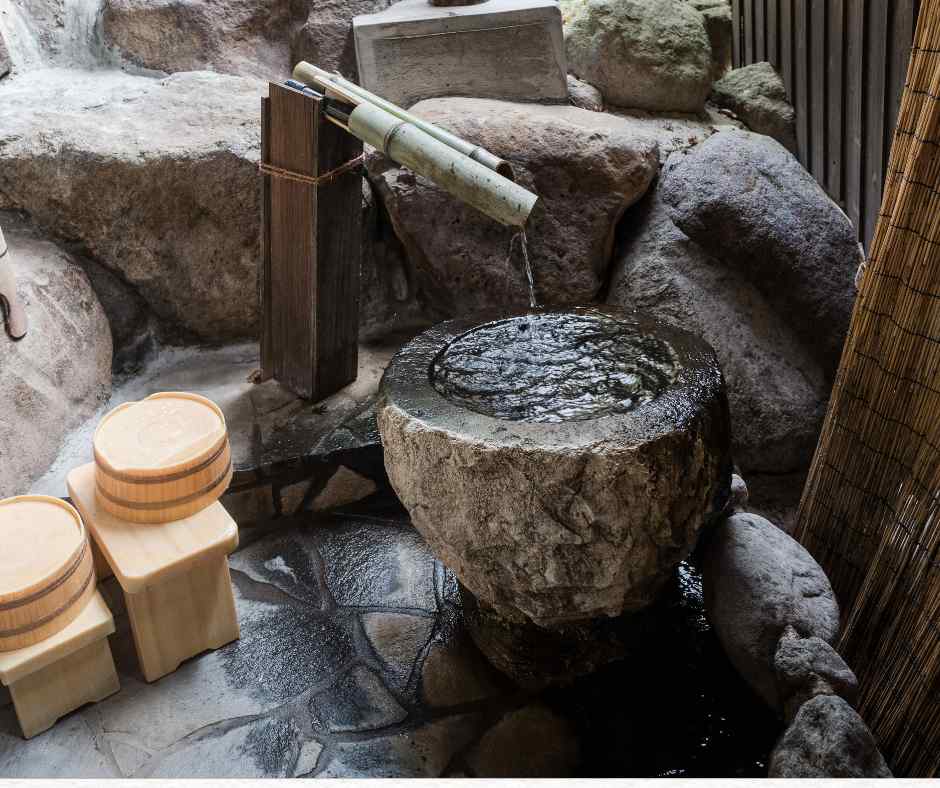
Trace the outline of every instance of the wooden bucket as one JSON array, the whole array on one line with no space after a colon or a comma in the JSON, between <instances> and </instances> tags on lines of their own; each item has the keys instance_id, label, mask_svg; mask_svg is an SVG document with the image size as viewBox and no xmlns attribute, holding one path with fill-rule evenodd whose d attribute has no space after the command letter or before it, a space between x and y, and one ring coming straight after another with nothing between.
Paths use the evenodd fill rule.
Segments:
<instances>
[{"instance_id":1,"label":"wooden bucket","mask_svg":"<svg viewBox=\"0 0 940 788\"><path fill-rule=\"evenodd\" d=\"M96 587L91 549L84 525L78 512L69 504L59 499L45 496L20 496L0 501L0 606L0 652L13 651L35 644L61 631L79 615L94 594Z\"/></svg>"},{"instance_id":2,"label":"wooden bucket","mask_svg":"<svg viewBox=\"0 0 940 788\"><path fill-rule=\"evenodd\" d=\"M224 416L216 404L201 396L184 392L157 393L142 401L124 404L109 413L98 426L94 438L94 457L96 469L96 498L101 507L116 517L134 523L164 523L189 517L214 503L227 489L232 477L231 453Z\"/></svg>"}]
</instances>

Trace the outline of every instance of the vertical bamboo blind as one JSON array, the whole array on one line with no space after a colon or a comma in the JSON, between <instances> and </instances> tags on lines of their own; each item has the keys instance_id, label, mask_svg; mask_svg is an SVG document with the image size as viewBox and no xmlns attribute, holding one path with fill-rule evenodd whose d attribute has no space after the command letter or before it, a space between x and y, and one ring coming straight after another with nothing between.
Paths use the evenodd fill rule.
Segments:
<instances>
[{"instance_id":1,"label":"vertical bamboo blind","mask_svg":"<svg viewBox=\"0 0 940 788\"><path fill-rule=\"evenodd\" d=\"M843 654L859 675L861 693L859 709L898 775L927 777L940 774L940 0L923 1L892 149L881 212L820 443L802 501L798 536L827 571L843 606L845 626L840 646Z\"/></svg>"}]
</instances>

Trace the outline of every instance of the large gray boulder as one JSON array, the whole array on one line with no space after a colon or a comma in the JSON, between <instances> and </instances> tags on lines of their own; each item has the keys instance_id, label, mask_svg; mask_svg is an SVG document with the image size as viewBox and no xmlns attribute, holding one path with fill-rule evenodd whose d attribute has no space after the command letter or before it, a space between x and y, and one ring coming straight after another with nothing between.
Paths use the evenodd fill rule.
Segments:
<instances>
[{"instance_id":1,"label":"large gray boulder","mask_svg":"<svg viewBox=\"0 0 940 788\"><path fill-rule=\"evenodd\" d=\"M338 71L354 81L359 81L354 38L352 32L352 20L354 16L376 13L384 10L393 4L393 0L318 0L309 4L309 13L294 33L291 42L291 57L293 62L305 60L331 71Z\"/></svg>"},{"instance_id":2,"label":"large gray boulder","mask_svg":"<svg viewBox=\"0 0 940 788\"><path fill-rule=\"evenodd\" d=\"M512 162L518 181L541 197L528 226L529 256L534 266L535 288L540 304L582 304L594 298L603 284L612 250L615 225L625 210L644 194L658 169L657 142L628 120L570 106L549 106L467 98L444 98L419 102L412 111L460 136L469 139ZM515 231L502 226L453 197L433 183L375 153L367 161L370 179L381 197L410 258L418 288L431 308L452 316L487 307L527 305L529 300L520 245L516 242L510 259L510 241Z\"/></svg>"},{"instance_id":3,"label":"large gray boulder","mask_svg":"<svg viewBox=\"0 0 940 788\"><path fill-rule=\"evenodd\" d=\"M27 336L15 343L0 329L0 400L3 404L3 415L0 419L0 499L29 492L31 485L54 460L67 433L94 414L110 395L112 347L108 320L82 269L59 247L34 235L29 229L5 216L0 217L10 252L0 265L12 265L17 281L17 290L30 324Z\"/></svg>"},{"instance_id":4,"label":"large gray boulder","mask_svg":"<svg viewBox=\"0 0 940 788\"><path fill-rule=\"evenodd\" d=\"M786 319L830 375L836 370L850 318L854 297L854 275L862 257L853 224L792 155L782 145L768 137L743 131L731 131L711 136L700 145L669 158L662 176L662 196L676 225L708 253L734 265L741 276L752 282L768 301Z\"/></svg>"},{"instance_id":5,"label":"large gray boulder","mask_svg":"<svg viewBox=\"0 0 940 788\"><path fill-rule=\"evenodd\" d=\"M858 688L857 677L831 645L817 637L801 638L792 627L787 627L777 647L774 659L774 665L780 697L784 702L785 719L791 721L800 707L811 698L821 695L838 695L853 705L857 697Z\"/></svg>"},{"instance_id":6,"label":"large gray boulder","mask_svg":"<svg viewBox=\"0 0 940 788\"><path fill-rule=\"evenodd\" d=\"M789 100L786 88L781 77L769 62L758 62L731 71L713 85L711 99L714 104L732 111L754 132L772 137L795 154L797 148L795 111Z\"/></svg>"},{"instance_id":7,"label":"large gray boulder","mask_svg":"<svg viewBox=\"0 0 940 788\"><path fill-rule=\"evenodd\" d=\"M290 55L287 44L292 22L291 4L274 0L105 0L100 20L105 41L133 64L153 70L175 72L205 69L262 78L281 79L290 72Z\"/></svg>"},{"instance_id":8,"label":"large gray boulder","mask_svg":"<svg viewBox=\"0 0 940 788\"><path fill-rule=\"evenodd\" d=\"M569 70L578 77L596 86L609 104L658 111L698 112L703 109L713 78L712 48L702 15L684 0L564 0L565 36Z\"/></svg>"},{"instance_id":9,"label":"large gray boulder","mask_svg":"<svg viewBox=\"0 0 940 788\"><path fill-rule=\"evenodd\" d=\"M735 460L745 472L782 472L806 467L811 459L822 423L829 389L824 372L795 334L788 316L779 314L751 281L692 242L671 220L657 188L653 190L621 222L623 237L613 263L608 302L625 308L640 308L678 326L698 333L715 349L728 385L728 397L732 419Z\"/></svg>"},{"instance_id":10,"label":"large gray boulder","mask_svg":"<svg viewBox=\"0 0 940 788\"><path fill-rule=\"evenodd\" d=\"M7 46L4 39L2 32L0 32L0 79L9 74L12 68L12 60Z\"/></svg>"},{"instance_id":11,"label":"large gray boulder","mask_svg":"<svg viewBox=\"0 0 940 788\"><path fill-rule=\"evenodd\" d=\"M816 637L831 644L840 630L839 607L824 571L802 546L770 522L754 514L736 513L716 527L705 549L703 568L704 593L707 615L726 653L741 675L772 708L782 711L782 699L777 686L774 662L778 642L789 625L803 638Z\"/></svg>"},{"instance_id":12,"label":"large gray boulder","mask_svg":"<svg viewBox=\"0 0 940 788\"><path fill-rule=\"evenodd\" d=\"M182 334L204 340L254 336L258 326L257 287L260 211L257 165L260 146L260 99L266 85L260 81L194 71L157 80L112 72L66 72L38 70L0 84L0 101L5 111L0 130L0 208L27 211L44 229L82 245L83 249L136 289L159 319Z\"/></svg>"},{"instance_id":13,"label":"large gray boulder","mask_svg":"<svg viewBox=\"0 0 940 788\"><path fill-rule=\"evenodd\" d=\"M830 778L889 778L893 776L880 752L874 737L856 711L842 697L823 695L812 699L803 705L771 754L768 777L775 778L823 779Z\"/></svg>"},{"instance_id":14,"label":"large gray boulder","mask_svg":"<svg viewBox=\"0 0 940 788\"><path fill-rule=\"evenodd\" d=\"M732 3L728 0L685 0L702 15L711 46L713 66L713 78L718 79L732 66L733 44L733 18Z\"/></svg>"}]
</instances>

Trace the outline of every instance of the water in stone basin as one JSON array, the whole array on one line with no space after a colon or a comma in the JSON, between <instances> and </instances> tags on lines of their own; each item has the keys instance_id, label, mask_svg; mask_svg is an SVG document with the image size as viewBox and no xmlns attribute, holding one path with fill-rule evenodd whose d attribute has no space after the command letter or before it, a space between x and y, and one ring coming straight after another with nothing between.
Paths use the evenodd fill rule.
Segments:
<instances>
[{"instance_id":1,"label":"water in stone basin","mask_svg":"<svg viewBox=\"0 0 940 788\"><path fill-rule=\"evenodd\" d=\"M677 370L675 354L664 340L638 334L634 326L599 312L581 311L577 312L538 312L483 325L453 340L435 359L432 370L433 385L441 395L474 411L500 419L544 423L590 419L627 412L652 399L674 381Z\"/></svg>"}]
</instances>

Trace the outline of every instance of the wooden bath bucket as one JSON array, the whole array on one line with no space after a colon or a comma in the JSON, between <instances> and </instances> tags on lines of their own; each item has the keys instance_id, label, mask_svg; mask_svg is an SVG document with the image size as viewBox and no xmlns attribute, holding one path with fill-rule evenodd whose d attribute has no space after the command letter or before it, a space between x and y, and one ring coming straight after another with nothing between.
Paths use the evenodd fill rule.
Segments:
<instances>
[{"instance_id":1,"label":"wooden bath bucket","mask_svg":"<svg viewBox=\"0 0 940 788\"><path fill-rule=\"evenodd\" d=\"M98 426L94 438L94 457L96 469L96 497L102 508L122 520L143 524L164 523L189 517L215 502L227 489L232 477L231 452L223 413L215 403L199 395L180 392L154 394L143 401L124 404L109 413Z\"/></svg>"},{"instance_id":2,"label":"wooden bath bucket","mask_svg":"<svg viewBox=\"0 0 940 788\"><path fill-rule=\"evenodd\" d=\"M45 496L19 496L0 501L0 606L0 652L13 651L35 644L61 631L77 617L94 594L96 587L92 555L85 527L78 512L69 504L59 499Z\"/></svg>"}]
</instances>

